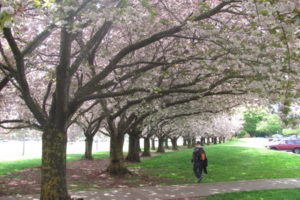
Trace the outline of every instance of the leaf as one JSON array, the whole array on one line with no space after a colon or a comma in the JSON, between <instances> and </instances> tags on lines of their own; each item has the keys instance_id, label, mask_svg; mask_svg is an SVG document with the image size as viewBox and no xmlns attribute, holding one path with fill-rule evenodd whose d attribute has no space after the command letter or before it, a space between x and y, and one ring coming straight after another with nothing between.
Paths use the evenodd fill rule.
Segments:
<instances>
[{"instance_id":1,"label":"leaf","mask_svg":"<svg viewBox=\"0 0 300 200\"><path fill-rule=\"evenodd\" d=\"M40 8L41 6L41 2L38 0L34 0L34 5L36 8Z\"/></svg>"}]
</instances>

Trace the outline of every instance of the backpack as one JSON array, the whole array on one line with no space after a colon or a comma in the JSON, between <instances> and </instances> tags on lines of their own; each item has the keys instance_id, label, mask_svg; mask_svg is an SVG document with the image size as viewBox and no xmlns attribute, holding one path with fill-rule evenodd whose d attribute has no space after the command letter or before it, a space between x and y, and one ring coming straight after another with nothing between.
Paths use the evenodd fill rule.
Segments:
<instances>
[{"instance_id":1,"label":"backpack","mask_svg":"<svg viewBox=\"0 0 300 200\"><path fill-rule=\"evenodd\" d=\"M194 153L194 163L199 163L205 160L206 156L204 150L202 149L197 149Z\"/></svg>"}]
</instances>

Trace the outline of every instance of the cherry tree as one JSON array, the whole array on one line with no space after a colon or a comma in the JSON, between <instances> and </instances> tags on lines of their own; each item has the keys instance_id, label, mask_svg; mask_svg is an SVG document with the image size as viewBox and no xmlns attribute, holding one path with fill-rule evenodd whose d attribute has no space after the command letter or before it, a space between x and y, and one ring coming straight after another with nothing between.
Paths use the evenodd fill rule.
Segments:
<instances>
[{"instance_id":1,"label":"cherry tree","mask_svg":"<svg viewBox=\"0 0 300 200\"><path fill-rule=\"evenodd\" d=\"M78 125L83 131L83 133L85 137L85 151L84 158L89 159L93 159L92 153L94 137L97 133L100 133L101 124L105 118L98 101L94 101L96 102L88 102L84 103L88 105L82 106L80 110L79 108L78 116L73 119L74 123Z\"/></svg>"}]
</instances>

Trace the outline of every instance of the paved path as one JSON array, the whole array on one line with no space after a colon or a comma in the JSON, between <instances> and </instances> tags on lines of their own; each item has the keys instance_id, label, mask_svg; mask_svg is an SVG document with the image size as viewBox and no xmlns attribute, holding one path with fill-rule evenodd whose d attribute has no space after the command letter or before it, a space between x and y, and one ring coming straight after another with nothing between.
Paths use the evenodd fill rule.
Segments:
<instances>
[{"instance_id":1,"label":"paved path","mask_svg":"<svg viewBox=\"0 0 300 200\"><path fill-rule=\"evenodd\" d=\"M282 179L266 179L241 181L225 182L204 183L184 185L162 186L145 187L135 188L114 189L110 190L82 192L71 193L72 197L77 198L81 197L85 200L151 200L166 200L193 197L202 197L207 196L212 194L221 193L241 191L251 190L283 188L300 188L300 178L284 178ZM38 200L38 195L35 196L19 197L0 197L0 200Z\"/></svg>"}]
</instances>

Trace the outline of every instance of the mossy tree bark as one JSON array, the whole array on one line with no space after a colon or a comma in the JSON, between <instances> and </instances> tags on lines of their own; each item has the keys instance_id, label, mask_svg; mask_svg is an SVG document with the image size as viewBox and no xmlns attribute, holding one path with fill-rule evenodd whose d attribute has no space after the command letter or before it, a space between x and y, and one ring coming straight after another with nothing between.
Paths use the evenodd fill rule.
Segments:
<instances>
[{"instance_id":1,"label":"mossy tree bark","mask_svg":"<svg viewBox=\"0 0 300 200\"><path fill-rule=\"evenodd\" d=\"M116 134L118 135L112 134L110 138L110 162L107 170L108 170L109 173L113 175L123 175L129 172L127 168L125 167L124 162L123 151L124 139L124 135L122 134Z\"/></svg>"},{"instance_id":2,"label":"mossy tree bark","mask_svg":"<svg viewBox=\"0 0 300 200\"><path fill-rule=\"evenodd\" d=\"M156 150L155 145L155 138L151 138L151 148L152 150Z\"/></svg>"},{"instance_id":3,"label":"mossy tree bark","mask_svg":"<svg viewBox=\"0 0 300 200\"><path fill-rule=\"evenodd\" d=\"M171 138L172 148L172 150L178 150L178 147L177 142L178 138Z\"/></svg>"},{"instance_id":4,"label":"mossy tree bark","mask_svg":"<svg viewBox=\"0 0 300 200\"><path fill-rule=\"evenodd\" d=\"M144 140L144 152L142 154L143 157L150 157L151 156L150 149L150 138L149 137L145 137Z\"/></svg>"},{"instance_id":5,"label":"mossy tree bark","mask_svg":"<svg viewBox=\"0 0 300 200\"><path fill-rule=\"evenodd\" d=\"M46 128L43 133L42 140L42 156L41 179L41 191L40 200L64 200L69 199L67 190L66 173L66 154L67 136L65 130L58 130L54 128Z\"/></svg>"},{"instance_id":6,"label":"mossy tree bark","mask_svg":"<svg viewBox=\"0 0 300 200\"><path fill-rule=\"evenodd\" d=\"M66 157L67 135L67 125L72 115L70 112L69 101L69 93L70 77L69 70L65 70L70 66L71 50L71 46L72 42L70 33L68 31L66 26L61 29L60 58L59 63L56 69L56 88L54 94L53 92L51 107L49 113L49 117L43 127L42 146L42 155L41 178L41 191L40 200L65 200L70 199L67 189L66 172Z\"/></svg>"}]
</instances>

